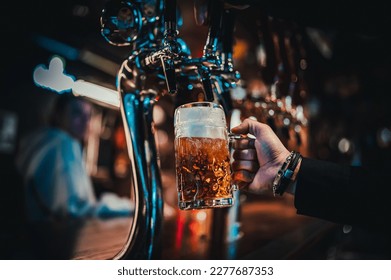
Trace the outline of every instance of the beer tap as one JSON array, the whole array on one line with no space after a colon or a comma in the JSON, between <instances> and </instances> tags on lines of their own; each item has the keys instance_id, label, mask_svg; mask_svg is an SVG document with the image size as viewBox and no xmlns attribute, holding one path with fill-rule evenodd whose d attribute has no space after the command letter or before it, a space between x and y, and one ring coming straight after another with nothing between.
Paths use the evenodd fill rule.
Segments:
<instances>
[{"instance_id":1,"label":"beer tap","mask_svg":"<svg viewBox=\"0 0 391 280\"><path fill-rule=\"evenodd\" d=\"M176 0L132 0L109 0L102 12L101 23L101 34L111 44L118 46L131 46L131 54L122 64L117 75L117 89L119 93L121 114L123 120L132 172L132 183L135 190L135 212L130 233L126 244L114 259L156 259L160 257L161 232L163 217L163 209L162 186L158 161L157 149L154 135L152 115L153 107L161 95L170 94L177 100L183 84L202 84L206 100L222 104L227 114L232 106L229 97L229 89L235 86L240 77L239 73L233 69L232 50L234 19L231 13L223 9L223 1L210 1L210 18L209 31L202 57L192 58L186 44L179 36L177 28ZM225 38L222 43L222 31Z\"/></svg>"},{"instance_id":2,"label":"beer tap","mask_svg":"<svg viewBox=\"0 0 391 280\"><path fill-rule=\"evenodd\" d=\"M159 75L148 75L149 68L154 64L154 56L147 57L149 52L157 46L161 31L160 15L163 7L161 1L146 1L149 2L110 0L102 11L101 24L103 37L112 44L119 46L133 46L133 50L130 56L123 63L117 74L117 89L120 95L120 108L124 126L132 172L132 183L135 195L135 211L131 229L125 247L113 258L118 259L155 259L160 257L160 235L163 217L163 208L162 187L155 140L152 127L152 110L157 96L162 90L164 83ZM145 5L150 5L152 12L147 15L143 15L142 11L145 11ZM143 18L142 23L140 28L140 18ZM126 36L131 33L134 36Z\"/></svg>"},{"instance_id":3,"label":"beer tap","mask_svg":"<svg viewBox=\"0 0 391 280\"><path fill-rule=\"evenodd\" d=\"M152 67L161 66L163 71L167 87L168 94L176 94L177 90L175 70L175 66L174 64L176 60L180 59L182 49L180 44L177 39L178 32L176 22L176 0L166 0L164 10L164 31L163 46L159 49L154 51L146 56L144 60L144 65L147 67Z\"/></svg>"},{"instance_id":4,"label":"beer tap","mask_svg":"<svg viewBox=\"0 0 391 280\"><path fill-rule=\"evenodd\" d=\"M225 9L223 1L209 1L209 10L213 17L210 17L208 34L203 53L204 64L208 67L209 71L203 70L204 80L208 82L210 81L210 85L204 85L207 89L206 94L210 101L212 94L209 90L213 89L213 96L223 107L228 117L232 109L232 102L230 92L232 88L236 87L236 83L240 80L240 73L234 70L233 63L233 49L232 47L234 43L233 38L235 22L235 12L231 9Z\"/></svg>"},{"instance_id":5,"label":"beer tap","mask_svg":"<svg viewBox=\"0 0 391 280\"><path fill-rule=\"evenodd\" d=\"M241 77L239 72L234 70L233 59L234 32L235 22L235 11L228 9L223 9L221 17L221 37L222 35L220 57L221 61L220 66L212 72L216 86L217 96L225 111L228 117L233 108L233 102L232 102L230 90L236 87L237 82L239 81Z\"/></svg>"}]
</instances>

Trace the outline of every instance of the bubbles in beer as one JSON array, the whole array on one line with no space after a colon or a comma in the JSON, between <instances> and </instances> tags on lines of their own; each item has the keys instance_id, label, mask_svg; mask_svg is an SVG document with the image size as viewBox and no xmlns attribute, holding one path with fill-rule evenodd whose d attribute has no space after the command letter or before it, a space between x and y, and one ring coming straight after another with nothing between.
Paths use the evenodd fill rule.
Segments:
<instances>
[{"instance_id":1,"label":"bubbles in beer","mask_svg":"<svg viewBox=\"0 0 391 280\"><path fill-rule=\"evenodd\" d=\"M181 137L175 139L176 169L178 191L180 194L180 200L185 201L198 200L202 200L232 197L231 184L231 179L230 160L227 140L223 139L196 137Z\"/></svg>"}]
</instances>

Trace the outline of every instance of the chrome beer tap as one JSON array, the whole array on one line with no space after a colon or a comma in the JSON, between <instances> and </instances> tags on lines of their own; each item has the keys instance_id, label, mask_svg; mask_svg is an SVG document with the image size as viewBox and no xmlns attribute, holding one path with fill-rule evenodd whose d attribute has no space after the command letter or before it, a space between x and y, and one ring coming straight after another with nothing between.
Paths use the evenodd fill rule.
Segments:
<instances>
[{"instance_id":1,"label":"chrome beer tap","mask_svg":"<svg viewBox=\"0 0 391 280\"><path fill-rule=\"evenodd\" d=\"M132 183L134 187L135 199L135 211L131 229L126 245L114 258L119 259L158 259L160 254L160 235L163 217L163 210L162 187L157 157L157 151L152 128L152 110L157 96L164 84L160 76L146 74L151 65L147 64L145 59L151 51L158 47L161 30L161 14L163 6L161 1L112 1L108 2L102 12L101 23L101 32L103 36L109 43L119 46L133 46L132 54L123 62L117 76L117 89L120 95L120 108L123 120L132 172Z\"/></svg>"},{"instance_id":2,"label":"chrome beer tap","mask_svg":"<svg viewBox=\"0 0 391 280\"><path fill-rule=\"evenodd\" d=\"M157 259L160 255L160 236L163 218L163 208L162 187L156 145L152 127L152 115L153 107L161 95L169 94L176 98L184 85L197 85L201 84L204 90L205 100L220 103L228 114L232 107L229 94L230 88L234 87L240 76L238 72L234 71L232 60L232 48L233 18L229 11L224 10L222 1L211 1L210 11L212 20L209 26L209 32L202 57L192 59L189 49L184 41L178 36L177 21L177 9L176 0L150 0L140 1L110 0L102 11L101 24L101 34L111 44L119 46L132 46L131 54L122 64L117 76L117 89L120 95L121 112L124 123L130 160L133 174L132 178L135 191L135 213L133 222L126 246L117 254L116 259ZM222 32L225 32L226 40L222 40Z\"/></svg>"}]
</instances>

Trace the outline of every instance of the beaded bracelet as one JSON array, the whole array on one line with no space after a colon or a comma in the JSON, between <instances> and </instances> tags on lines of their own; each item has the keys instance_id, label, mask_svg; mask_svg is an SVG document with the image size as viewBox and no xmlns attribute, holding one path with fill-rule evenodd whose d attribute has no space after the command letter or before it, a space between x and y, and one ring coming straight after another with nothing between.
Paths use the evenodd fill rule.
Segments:
<instances>
[{"instance_id":1,"label":"beaded bracelet","mask_svg":"<svg viewBox=\"0 0 391 280\"><path fill-rule=\"evenodd\" d=\"M296 168L300 161L302 157L301 157L300 153L296 152L297 151L292 151L285 161L281 168L278 172L273 182L273 194L275 197L278 193L281 197L285 191L290 185L292 183L293 183L292 177Z\"/></svg>"}]
</instances>

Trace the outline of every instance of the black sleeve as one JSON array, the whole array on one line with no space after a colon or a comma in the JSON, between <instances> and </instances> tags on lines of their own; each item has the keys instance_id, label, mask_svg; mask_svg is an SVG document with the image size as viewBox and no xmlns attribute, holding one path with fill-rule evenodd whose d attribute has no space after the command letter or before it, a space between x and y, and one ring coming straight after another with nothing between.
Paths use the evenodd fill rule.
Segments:
<instances>
[{"instance_id":1,"label":"black sleeve","mask_svg":"<svg viewBox=\"0 0 391 280\"><path fill-rule=\"evenodd\" d=\"M357 225L362 227L390 229L391 213L390 203L391 191L390 181L391 177L391 171L350 166L303 158L299 173L298 173L295 197L295 205L298 214L311 216L343 224Z\"/></svg>"}]
</instances>

